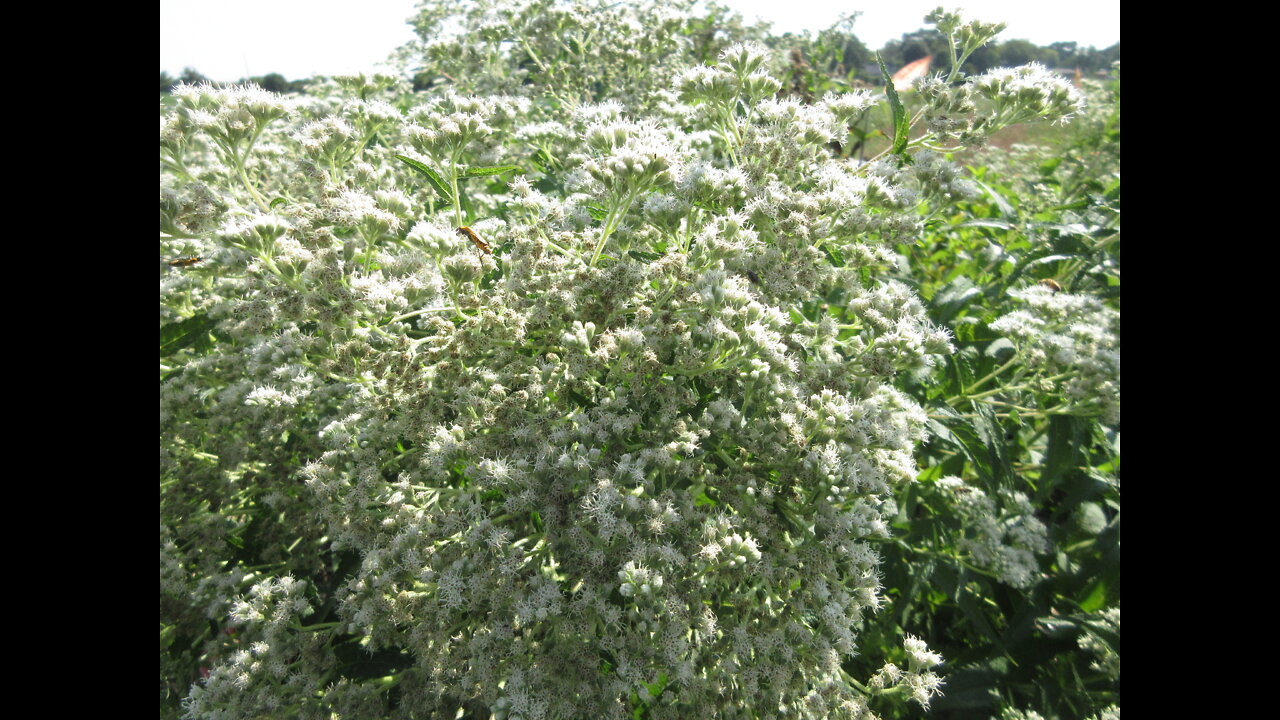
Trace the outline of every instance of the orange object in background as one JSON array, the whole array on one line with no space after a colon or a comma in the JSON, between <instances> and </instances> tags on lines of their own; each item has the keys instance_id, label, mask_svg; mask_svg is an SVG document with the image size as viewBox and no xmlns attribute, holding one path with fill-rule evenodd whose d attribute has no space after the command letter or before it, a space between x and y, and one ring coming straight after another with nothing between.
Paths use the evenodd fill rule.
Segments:
<instances>
[{"instance_id":1,"label":"orange object in background","mask_svg":"<svg viewBox=\"0 0 1280 720\"><path fill-rule=\"evenodd\" d=\"M928 55L904 66L891 77L895 89L900 90L907 89L919 78L927 74L931 66L933 55Z\"/></svg>"}]
</instances>

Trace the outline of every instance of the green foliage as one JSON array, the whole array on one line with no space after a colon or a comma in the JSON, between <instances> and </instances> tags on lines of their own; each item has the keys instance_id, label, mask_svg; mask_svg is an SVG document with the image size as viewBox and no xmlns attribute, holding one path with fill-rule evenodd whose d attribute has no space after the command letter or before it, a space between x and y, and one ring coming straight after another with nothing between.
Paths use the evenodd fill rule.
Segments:
<instances>
[{"instance_id":1,"label":"green foliage","mask_svg":"<svg viewBox=\"0 0 1280 720\"><path fill-rule=\"evenodd\" d=\"M889 615L880 618L887 634L900 627L917 633L949 660L946 694L933 704L937 717L998 716L1002 708L1036 709L1046 717L1086 718L1119 701L1120 505L1119 424L1103 423L1093 410L1065 405L1042 389L1018 391L1018 362L1013 343L991 331L989 322L1010 311L1008 289L1038 282L1053 282L1065 292L1087 293L1119 309L1119 71L1108 86L1092 92L1090 110L1056 146L982 155L999 166L970 166L984 191L948 221L934 224L918 246L906 248L909 272L929 301L931 316L954 330L959 351L916 389L916 395L930 410L934 439L920 452L921 480L900 498L901 534L886 548L886 584L893 598ZM1002 583L965 551L967 527L955 510L957 499L977 491L993 497L1003 492L1022 492L1046 528L1053 551L1039 560L1036 580L1022 589ZM945 476L967 479L957 490L937 481Z\"/></svg>"},{"instance_id":2,"label":"green foliage","mask_svg":"<svg viewBox=\"0 0 1280 720\"><path fill-rule=\"evenodd\" d=\"M445 202L450 204L454 203L453 193L444 179L434 170L424 163L402 155L394 156L426 178L431 187Z\"/></svg>"},{"instance_id":3,"label":"green foliage","mask_svg":"<svg viewBox=\"0 0 1280 720\"><path fill-rule=\"evenodd\" d=\"M910 157L905 153L909 140L910 124L907 117L907 113L899 97L891 77L881 58L877 57L884 85L884 89L891 109L893 122L893 140L889 151L906 162L910 162Z\"/></svg>"}]
</instances>

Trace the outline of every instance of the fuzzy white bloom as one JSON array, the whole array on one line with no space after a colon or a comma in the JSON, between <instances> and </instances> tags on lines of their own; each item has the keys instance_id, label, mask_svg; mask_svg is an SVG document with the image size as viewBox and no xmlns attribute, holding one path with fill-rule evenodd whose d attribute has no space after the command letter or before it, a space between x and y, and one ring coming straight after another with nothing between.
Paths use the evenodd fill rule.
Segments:
<instances>
[{"instance_id":1,"label":"fuzzy white bloom","mask_svg":"<svg viewBox=\"0 0 1280 720\"><path fill-rule=\"evenodd\" d=\"M1118 423L1120 416L1120 385L1119 312L1107 307L1095 298L1063 292L1039 284L1023 290L1011 290L1009 294L1027 304L1028 309L1014 311L992 322L991 328L1017 340L1028 365L1047 375L1067 374L1066 378L1057 382L1057 388L1072 403L1099 413L1107 423Z\"/></svg>"},{"instance_id":2,"label":"fuzzy white bloom","mask_svg":"<svg viewBox=\"0 0 1280 720\"><path fill-rule=\"evenodd\" d=\"M1033 62L1016 68L996 68L970 81L975 91L993 104L998 114L1015 114L1013 121L1021 122L1032 119L1065 121L1084 109L1084 97L1068 80Z\"/></svg>"}]
</instances>

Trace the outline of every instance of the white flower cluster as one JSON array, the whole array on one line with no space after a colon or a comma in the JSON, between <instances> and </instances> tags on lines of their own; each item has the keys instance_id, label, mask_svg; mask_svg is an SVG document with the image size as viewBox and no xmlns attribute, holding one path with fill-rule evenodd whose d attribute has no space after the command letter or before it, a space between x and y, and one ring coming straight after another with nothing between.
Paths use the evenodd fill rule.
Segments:
<instances>
[{"instance_id":1,"label":"white flower cluster","mask_svg":"<svg viewBox=\"0 0 1280 720\"><path fill-rule=\"evenodd\" d=\"M262 133L265 127L288 112L290 106L284 99L255 85L217 87L206 83L197 85L180 85L174 88L173 95L181 108L180 112L161 122L161 145L178 142L181 135L198 133L228 147L233 147Z\"/></svg>"},{"instance_id":2,"label":"white flower cluster","mask_svg":"<svg viewBox=\"0 0 1280 720\"><path fill-rule=\"evenodd\" d=\"M883 668L870 679L870 686L878 690L901 688L906 691L913 700L927 709L933 697L941 694L942 678L930 669L941 664L944 659L938 654L928 650L926 643L918 638L908 635L904 639L908 665L906 671L892 663L886 663Z\"/></svg>"},{"instance_id":3,"label":"white flower cluster","mask_svg":"<svg viewBox=\"0 0 1280 720\"><path fill-rule=\"evenodd\" d=\"M915 88L925 103L923 119L932 138L956 140L963 146L978 146L997 131L1014 124L1045 121L1063 123L1069 121L1086 107L1084 95L1065 78L1035 63L1015 68L996 68L978 76L969 77L961 81L951 77L927 76L917 81Z\"/></svg>"},{"instance_id":4,"label":"white flower cluster","mask_svg":"<svg viewBox=\"0 0 1280 720\"><path fill-rule=\"evenodd\" d=\"M999 720L1045 720L1043 715L1033 710L1022 710L1014 708L1005 708L999 717ZM1087 720L1120 720L1120 708L1114 705L1104 709L1098 713L1088 717Z\"/></svg>"},{"instance_id":5,"label":"white flower cluster","mask_svg":"<svg viewBox=\"0 0 1280 720\"><path fill-rule=\"evenodd\" d=\"M217 708L232 704L245 715L278 713L285 710L291 692L314 692L318 687L317 677L299 672L299 663L291 661L291 656L300 650L299 639L289 626L314 612L307 598L306 583L288 576L262 581L251 588L249 595L233 602L231 607L232 633L237 625L252 628L253 632L242 634L255 638L230 651L223 661L213 666L204 682L195 686L186 701L188 714L197 717L218 712ZM319 640L311 639L312 652L319 647ZM277 687L288 687L290 692L278 692Z\"/></svg>"},{"instance_id":6,"label":"white flower cluster","mask_svg":"<svg viewBox=\"0 0 1280 720\"><path fill-rule=\"evenodd\" d=\"M1039 576L1037 556L1047 553L1050 549L1046 525L1033 515L1034 509L1025 495L1017 492L1002 492L999 502L985 492L954 477L943 477L936 482L949 496L965 529L965 536L959 543L960 548L969 554L975 564L996 574L1000 580L1018 588L1029 588Z\"/></svg>"},{"instance_id":7,"label":"white flower cluster","mask_svg":"<svg viewBox=\"0 0 1280 720\"><path fill-rule=\"evenodd\" d=\"M332 84L320 100L289 105L254 90L182 89L179 108L162 121L162 243L209 259L190 273L168 267L161 302L195 351L174 353L161 389L162 475L174 479L165 501L175 514L233 500L275 562L307 571L308 582L264 578L242 599L224 598L246 644L218 660L190 698L192 717L277 715L287 705L377 716L380 690L354 673L335 681L330 638L394 666L399 704L424 717L452 717L458 709L505 718L630 717L641 702L651 718L736 717L768 696L771 712L803 718L866 717L866 700L842 675L841 663L857 654L861 619L883 603L874 541L888 537L894 488L916 476L912 453L924 437L925 413L892 382L929 367L952 346L908 286L879 278L895 243L919 230L919 198L960 198L969 188L939 157L924 157L915 170L834 159L822 147L873 100L861 92L808 104L775 98L769 51L757 44L732 44L712 66L694 64L687 36L652 33L690 23L651 4L565 8L539 0L467 6L471 34L425 48L436 69L491 66L495 77L428 94L408 94L400 83L354 78ZM1031 572L1044 531L1012 495L1013 516L998 519L989 500L973 516L990 516L969 552L1018 584ZM1106 349L1107 336L1064 330L1031 313L1025 338L1049 363L1077 363ZM908 637L909 669L884 669L876 688L901 687L924 706L938 692L937 655ZM209 513L163 545L165 577L178 586L219 516ZM654 87L677 87L690 111L674 121L672 97L653 103ZM533 157L509 185L483 170ZM311 607L323 608L323 632L299 629ZM418 175L394 156L419 160L438 176ZM427 2L419 19L424 28L439 21ZM644 67L674 46L683 52Z\"/></svg>"},{"instance_id":8,"label":"white flower cluster","mask_svg":"<svg viewBox=\"0 0 1280 720\"><path fill-rule=\"evenodd\" d=\"M399 51L399 64L434 80L463 84L467 90L484 94L537 95L550 91L559 103L572 104L596 102L612 96L636 109L648 111L665 102L662 91L692 58L707 58L736 39L762 35L761 29L747 30L739 20L724 19L714 33L706 33L705 18L695 10L695 0L641 0L626 3L566 2L555 0L484 0L462 4L452 0L428 0L418 3L418 15L411 20L421 40Z\"/></svg>"},{"instance_id":9,"label":"white flower cluster","mask_svg":"<svg viewBox=\"0 0 1280 720\"><path fill-rule=\"evenodd\" d=\"M1027 366L1039 372L1044 390L1057 391L1071 406L1099 413L1108 424L1120 422L1120 313L1104 305L1095 297L1062 292L1045 285L1038 284L1029 288L1010 291L1010 295L1025 304L1027 309L1014 311L992 322L989 327L1013 339Z\"/></svg>"}]
</instances>

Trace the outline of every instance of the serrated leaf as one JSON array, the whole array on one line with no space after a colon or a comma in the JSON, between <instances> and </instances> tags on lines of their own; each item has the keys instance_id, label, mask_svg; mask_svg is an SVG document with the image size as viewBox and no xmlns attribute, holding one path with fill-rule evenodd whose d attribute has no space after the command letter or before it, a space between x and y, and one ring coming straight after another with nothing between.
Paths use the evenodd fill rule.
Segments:
<instances>
[{"instance_id":1,"label":"serrated leaf","mask_svg":"<svg viewBox=\"0 0 1280 720\"><path fill-rule=\"evenodd\" d=\"M434 170L421 162L402 155L396 155L394 156L424 176L444 201L453 205L453 199L451 191L440 175Z\"/></svg>"},{"instance_id":2,"label":"serrated leaf","mask_svg":"<svg viewBox=\"0 0 1280 720\"><path fill-rule=\"evenodd\" d=\"M485 177L502 174L508 172L519 170L519 166L513 165L507 165L503 166L479 167L467 168L459 178Z\"/></svg>"},{"instance_id":3,"label":"serrated leaf","mask_svg":"<svg viewBox=\"0 0 1280 720\"><path fill-rule=\"evenodd\" d=\"M983 481L989 484L995 482L995 476L990 457L986 450L979 433L968 422L961 421L951 424L952 436L959 441L961 449L972 464L975 471Z\"/></svg>"},{"instance_id":4,"label":"serrated leaf","mask_svg":"<svg viewBox=\"0 0 1280 720\"><path fill-rule=\"evenodd\" d=\"M988 455L995 478L999 482L1012 476L1008 454L1008 447L994 410L991 406L984 403L976 403L975 411L974 427L978 434Z\"/></svg>"},{"instance_id":5,"label":"serrated leaf","mask_svg":"<svg viewBox=\"0 0 1280 720\"><path fill-rule=\"evenodd\" d=\"M959 448L963 447L961 441L953 434L948 426L934 417L928 417L927 426L931 436ZM945 415L952 419L959 420L959 415L953 409L946 405L939 404L931 408L931 415Z\"/></svg>"},{"instance_id":6,"label":"serrated leaf","mask_svg":"<svg viewBox=\"0 0 1280 720\"><path fill-rule=\"evenodd\" d=\"M909 140L910 125L906 110L899 97L891 77L883 60L877 52L877 59L885 85L885 92L889 102L892 113L894 130L894 137L890 151L902 158L909 163L912 159L905 153Z\"/></svg>"},{"instance_id":7,"label":"serrated leaf","mask_svg":"<svg viewBox=\"0 0 1280 720\"><path fill-rule=\"evenodd\" d=\"M1079 419L1068 416L1057 415L1050 418L1048 430L1047 445L1043 462L1044 467L1041 474L1042 488L1040 494L1046 494L1061 475L1081 462L1081 451L1088 438L1084 422Z\"/></svg>"},{"instance_id":8,"label":"serrated leaf","mask_svg":"<svg viewBox=\"0 0 1280 720\"><path fill-rule=\"evenodd\" d=\"M957 448L967 457L976 473L987 483L994 483L998 477L993 456L986 442L989 432L980 432L974 425L976 419L972 420L957 413L954 409L944 405L934 407L934 413L948 416L945 422L939 422L931 419L929 427L936 438Z\"/></svg>"}]
</instances>

